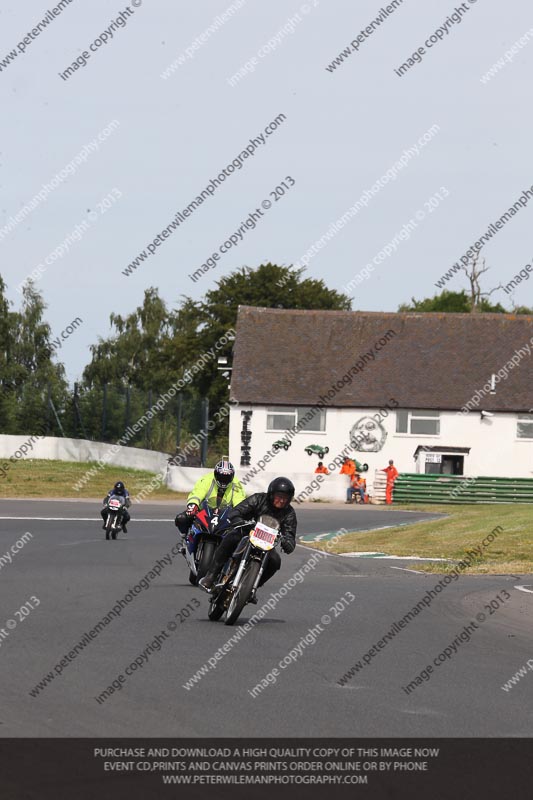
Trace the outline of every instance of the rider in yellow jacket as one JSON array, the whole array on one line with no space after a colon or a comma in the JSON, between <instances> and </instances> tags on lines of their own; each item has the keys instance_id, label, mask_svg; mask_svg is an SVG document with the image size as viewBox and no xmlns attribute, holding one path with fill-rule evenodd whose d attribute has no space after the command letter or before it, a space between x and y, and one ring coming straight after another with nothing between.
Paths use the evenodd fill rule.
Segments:
<instances>
[{"instance_id":1,"label":"rider in yellow jacket","mask_svg":"<svg viewBox=\"0 0 533 800\"><path fill-rule=\"evenodd\" d=\"M185 511L178 514L175 519L175 524L185 540L191 524L200 505L205 499L211 507L229 506L234 507L246 498L246 494L242 485L235 475L235 470L230 461L224 459L215 466L214 471L203 476L197 481L187 498L187 507Z\"/></svg>"}]
</instances>

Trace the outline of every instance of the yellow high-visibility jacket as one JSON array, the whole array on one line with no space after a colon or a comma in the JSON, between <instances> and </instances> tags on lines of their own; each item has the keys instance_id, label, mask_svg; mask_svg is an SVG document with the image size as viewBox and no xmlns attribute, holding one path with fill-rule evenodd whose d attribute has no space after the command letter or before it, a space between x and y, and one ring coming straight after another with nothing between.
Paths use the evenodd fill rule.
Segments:
<instances>
[{"instance_id":1,"label":"yellow high-visibility jacket","mask_svg":"<svg viewBox=\"0 0 533 800\"><path fill-rule=\"evenodd\" d=\"M207 499L209 506L215 507L218 489L213 473L212 472L207 474L198 480L189 494L187 500L187 504L192 503L200 504ZM246 494L242 485L238 479L234 478L232 482L226 490L221 501L221 505L235 506L246 498Z\"/></svg>"}]
</instances>

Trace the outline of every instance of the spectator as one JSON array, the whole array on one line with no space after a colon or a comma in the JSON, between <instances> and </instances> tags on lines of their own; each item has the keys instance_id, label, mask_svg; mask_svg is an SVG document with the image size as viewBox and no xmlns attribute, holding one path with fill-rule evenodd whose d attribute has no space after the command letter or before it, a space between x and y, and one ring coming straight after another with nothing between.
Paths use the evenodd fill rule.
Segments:
<instances>
[{"instance_id":1,"label":"spectator","mask_svg":"<svg viewBox=\"0 0 533 800\"><path fill-rule=\"evenodd\" d=\"M319 461L316 469L315 470L315 474L318 473L329 475L330 474L328 470L323 464L323 462Z\"/></svg>"},{"instance_id":2,"label":"spectator","mask_svg":"<svg viewBox=\"0 0 533 800\"><path fill-rule=\"evenodd\" d=\"M360 494L361 502L364 503L366 502L365 494L366 496L366 480L357 473L354 476L352 484L354 490Z\"/></svg>"},{"instance_id":3,"label":"spectator","mask_svg":"<svg viewBox=\"0 0 533 800\"><path fill-rule=\"evenodd\" d=\"M339 474L346 474L349 479L349 485L347 489L347 496L346 503L353 503L353 495L352 497L353 489L352 484L353 478L356 472L355 464L353 460L345 456L343 466L342 464Z\"/></svg>"},{"instance_id":4,"label":"spectator","mask_svg":"<svg viewBox=\"0 0 533 800\"><path fill-rule=\"evenodd\" d=\"M351 478L356 472L355 462L351 459L345 456L344 461L339 474L347 474Z\"/></svg>"},{"instance_id":5,"label":"spectator","mask_svg":"<svg viewBox=\"0 0 533 800\"><path fill-rule=\"evenodd\" d=\"M386 504L392 504L393 500L393 490L395 481L399 474L398 470L394 466L393 460L389 460L389 464L387 468L381 469L387 474L386 493Z\"/></svg>"}]
</instances>

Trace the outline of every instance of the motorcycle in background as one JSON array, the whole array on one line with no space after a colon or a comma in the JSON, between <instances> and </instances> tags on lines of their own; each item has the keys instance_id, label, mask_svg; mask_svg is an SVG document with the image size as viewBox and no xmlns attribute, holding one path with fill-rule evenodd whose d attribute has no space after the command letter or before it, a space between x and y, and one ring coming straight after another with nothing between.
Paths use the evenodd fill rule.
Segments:
<instances>
[{"instance_id":1,"label":"motorcycle in background","mask_svg":"<svg viewBox=\"0 0 533 800\"><path fill-rule=\"evenodd\" d=\"M223 535L229 526L228 516L232 506L226 505L217 508L209 505L208 500L203 500L194 518L187 537L184 556L190 569L189 576L189 582L193 585L197 585L198 581L205 576L208 571L216 549L222 540Z\"/></svg>"},{"instance_id":2,"label":"motorcycle in background","mask_svg":"<svg viewBox=\"0 0 533 800\"><path fill-rule=\"evenodd\" d=\"M115 540L119 531L121 530L122 526L124 512L126 508L126 501L124 497L116 495L111 495L106 501L107 516L106 523L106 540L112 539Z\"/></svg>"},{"instance_id":3,"label":"motorcycle in background","mask_svg":"<svg viewBox=\"0 0 533 800\"><path fill-rule=\"evenodd\" d=\"M210 620L217 621L226 612L225 625L233 625L236 621L258 586L270 553L281 543L281 537L278 521L265 514L252 528L247 537L245 535L231 557L226 563L220 573L211 592L210 606L208 616ZM248 524L240 527L250 527Z\"/></svg>"}]
</instances>

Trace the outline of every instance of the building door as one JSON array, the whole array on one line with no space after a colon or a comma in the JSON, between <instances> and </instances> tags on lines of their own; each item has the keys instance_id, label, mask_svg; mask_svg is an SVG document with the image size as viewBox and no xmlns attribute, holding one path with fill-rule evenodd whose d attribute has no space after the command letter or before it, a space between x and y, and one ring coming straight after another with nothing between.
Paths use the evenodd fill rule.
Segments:
<instances>
[{"instance_id":1,"label":"building door","mask_svg":"<svg viewBox=\"0 0 533 800\"><path fill-rule=\"evenodd\" d=\"M458 475L464 475L464 456L450 455L442 455L441 474Z\"/></svg>"}]
</instances>

